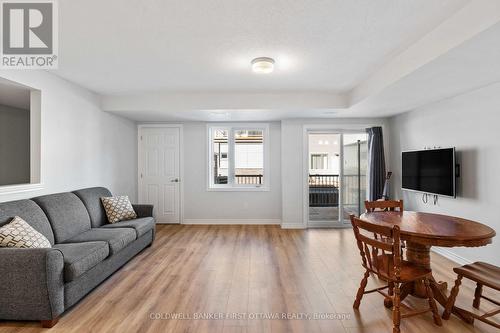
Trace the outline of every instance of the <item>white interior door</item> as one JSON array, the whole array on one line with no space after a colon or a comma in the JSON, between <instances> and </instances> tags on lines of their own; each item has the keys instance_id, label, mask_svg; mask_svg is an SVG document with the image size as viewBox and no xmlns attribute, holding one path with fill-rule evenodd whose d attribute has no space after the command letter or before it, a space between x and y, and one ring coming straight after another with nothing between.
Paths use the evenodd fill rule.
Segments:
<instances>
[{"instance_id":1,"label":"white interior door","mask_svg":"<svg viewBox=\"0 0 500 333\"><path fill-rule=\"evenodd\" d=\"M139 127L139 197L140 203L154 204L154 215L157 223L180 223L180 143L181 127Z\"/></svg>"}]
</instances>

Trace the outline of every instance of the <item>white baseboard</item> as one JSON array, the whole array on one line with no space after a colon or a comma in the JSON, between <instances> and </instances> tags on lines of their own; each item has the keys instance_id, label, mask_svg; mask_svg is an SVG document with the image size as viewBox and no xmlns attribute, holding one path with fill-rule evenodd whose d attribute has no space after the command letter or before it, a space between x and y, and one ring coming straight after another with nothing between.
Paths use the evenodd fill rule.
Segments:
<instances>
[{"instance_id":1,"label":"white baseboard","mask_svg":"<svg viewBox=\"0 0 500 333\"><path fill-rule=\"evenodd\" d=\"M196 225L281 225L281 219L184 219L183 224Z\"/></svg>"},{"instance_id":2,"label":"white baseboard","mask_svg":"<svg viewBox=\"0 0 500 333\"><path fill-rule=\"evenodd\" d=\"M351 224L346 223L340 224L337 222L331 222L313 221L309 221L308 226L308 228L322 228L337 229L352 228Z\"/></svg>"},{"instance_id":3,"label":"white baseboard","mask_svg":"<svg viewBox=\"0 0 500 333\"><path fill-rule=\"evenodd\" d=\"M464 265L473 263L472 262L472 261L460 256L449 250L445 248L439 247L432 247L431 250L436 253L437 253L454 262L460 265Z\"/></svg>"},{"instance_id":4,"label":"white baseboard","mask_svg":"<svg viewBox=\"0 0 500 333\"><path fill-rule=\"evenodd\" d=\"M284 223L281 225L282 229L306 229L306 227L301 223Z\"/></svg>"}]
</instances>

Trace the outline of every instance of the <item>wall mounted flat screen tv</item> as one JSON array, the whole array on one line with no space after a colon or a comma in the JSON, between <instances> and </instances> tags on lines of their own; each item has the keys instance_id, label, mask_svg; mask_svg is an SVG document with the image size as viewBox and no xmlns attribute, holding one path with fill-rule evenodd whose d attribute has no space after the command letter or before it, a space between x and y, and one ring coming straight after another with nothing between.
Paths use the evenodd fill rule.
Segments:
<instances>
[{"instance_id":1,"label":"wall mounted flat screen tv","mask_svg":"<svg viewBox=\"0 0 500 333\"><path fill-rule=\"evenodd\" d=\"M408 190L453 197L456 197L456 179L455 156L455 148L434 149L413 151L407 151L402 153L402 186L403 190Z\"/></svg>"}]
</instances>

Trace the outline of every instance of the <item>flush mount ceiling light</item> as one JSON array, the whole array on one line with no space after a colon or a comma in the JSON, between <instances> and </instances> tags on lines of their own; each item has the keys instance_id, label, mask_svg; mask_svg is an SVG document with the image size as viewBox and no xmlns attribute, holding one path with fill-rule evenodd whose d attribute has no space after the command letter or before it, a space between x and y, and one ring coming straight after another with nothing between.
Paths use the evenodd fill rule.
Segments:
<instances>
[{"instance_id":1,"label":"flush mount ceiling light","mask_svg":"<svg viewBox=\"0 0 500 333\"><path fill-rule=\"evenodd\" d=\"M265 74L273 72L274 68L274 63L275 63L274 59L267 57L258 57L260 58L256 58L251 61L252 67L252 71L256 73L261 73Z\"/></svg>"}]
</instances>

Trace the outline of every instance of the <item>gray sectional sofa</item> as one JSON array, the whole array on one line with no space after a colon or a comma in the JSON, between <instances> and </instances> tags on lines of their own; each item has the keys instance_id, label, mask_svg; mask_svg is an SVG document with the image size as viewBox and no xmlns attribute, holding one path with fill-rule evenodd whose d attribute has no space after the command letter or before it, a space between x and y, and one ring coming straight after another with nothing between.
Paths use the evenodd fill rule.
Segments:
<instances>
[{"instance_id":1,"label":"gray sectional sofa","mask_svg":"<svg viewBox=\"0 0 500 333\"><path fill-rule=\"evenodd\" d=\"M99 198L111 196L110 190L100 187L42 196L31 199L0 203L0 226L6 224L15 216L21 217L50 241L52 248L38 249L0 248L0 320L40 320L43 327L53 327L62 313L75 304L108 277L146 247L151 245L155 237L155 224L152 205L132 205L139 218L108 225L106 214Z\"/></svg>"}]
</instances>

